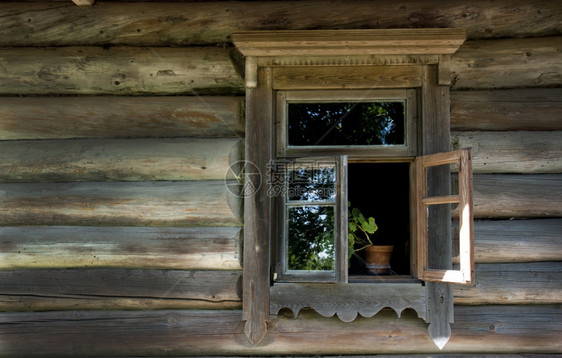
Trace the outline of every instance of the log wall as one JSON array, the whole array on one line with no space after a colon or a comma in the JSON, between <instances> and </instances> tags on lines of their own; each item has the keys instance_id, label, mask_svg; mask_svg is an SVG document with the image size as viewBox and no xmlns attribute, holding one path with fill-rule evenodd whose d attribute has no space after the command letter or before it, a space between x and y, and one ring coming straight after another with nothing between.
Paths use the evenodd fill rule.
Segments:
<instances>
[{"instance_id":1,"label":"log wall","mask_svg":"<svg viewBox=\"0 0 562 358\"><path fill-rule=\"evenodd\" d=\"M468 40L451 60L451 148L472 146L474 161L476 286L455 288L455 321L445 353L484 354L561 354L562 252L562 120L562 63L560 55L562 4L556 1L444 1L402 1L395 3L314 0L262 2L98 2L90 8L57 1L0 3L0 305L0 356L132 356L354 354L433 354L439 352L428 336L426 324L409 311L398 318L392 311L346 323L307 312L294 319L280 315L270 323L269 334L257 348L248 344L242 326L241 251L242 200L234 163L243 159L244 91L240 59L230 45L231 32L244 30L433 27L467 28Z\"/></svg>"}]
</instances>

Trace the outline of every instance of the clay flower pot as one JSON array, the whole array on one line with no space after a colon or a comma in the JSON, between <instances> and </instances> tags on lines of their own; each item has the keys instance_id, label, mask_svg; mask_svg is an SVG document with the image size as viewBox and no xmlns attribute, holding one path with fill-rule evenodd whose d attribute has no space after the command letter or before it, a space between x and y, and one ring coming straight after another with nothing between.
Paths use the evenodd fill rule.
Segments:
<instances>
[{"instance_id":1,"label":"clay flower pot","mask_svg":"<svg viewBox=\"0 0 562 358\"><path fill-rule=\"evenodd\" d=\"M373 245L375 246L370 246L364 249L365 251L365 256L366 266L370 273L378 275L386 275L390 273L390 262L391 256L393 249L393 245L387 245L381 246Z\"/></svg>"}]
</instances>

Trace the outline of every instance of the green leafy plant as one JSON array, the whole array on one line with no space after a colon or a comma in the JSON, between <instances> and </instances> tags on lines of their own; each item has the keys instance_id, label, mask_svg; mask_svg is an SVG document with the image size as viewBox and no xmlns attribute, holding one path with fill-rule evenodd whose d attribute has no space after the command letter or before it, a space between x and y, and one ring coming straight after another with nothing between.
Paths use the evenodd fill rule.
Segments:
<instances>
[{"instance_id":1,"label":"green leafy plant","mask_svg":"<svg viewBox=\"0 0 562 358\"><path fill-rule=\"evenodd\" d=\"M359 208L349 208L348 213L348 259L356 252L365 249L365 248L373 245L370 235L374 234L379 229L373 217L365 217ZM351 202L347 204L351 207Z\"/></svg>"}]
</instances>

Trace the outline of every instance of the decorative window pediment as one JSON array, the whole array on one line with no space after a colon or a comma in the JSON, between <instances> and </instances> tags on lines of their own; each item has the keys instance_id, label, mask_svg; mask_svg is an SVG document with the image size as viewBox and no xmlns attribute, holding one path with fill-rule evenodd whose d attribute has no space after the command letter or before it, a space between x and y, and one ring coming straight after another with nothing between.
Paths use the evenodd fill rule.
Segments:
<instances>
[{"instance_id":1,"label":"decorative window pediment","mask_svg":"<svg viewBox=\"0 0 562 358\"><path fill-rule=\"evenodd\" d=\"M233 34L233 42L246 58L246 157L265 177L272 174L272 163L327 156L348 156L335 161L332 186L337 189L337 195L326 197L315 196L315 185L300 185L312 191L302 196L272 195L272 181L247 175L245 181L262 180L268 185L256 185L257 193L245 198L243 313L246 334L252 344L258 344L267 332L266 322L283 308L289 308L296 316L302 308L312 308L324 316L337 316L346 323L358 316L370 317L387 306L399 313L410 307L429 324L429 333L440 348L448 341L452 319L452 291L447 282L473 283L470 155L468 149L427 158L423 155L445 152L449 149L449 117L448 98L451 56L465 40L466 32L460 29L397 29L396 30L262 31ZM387 170L378 163L396 163L406 181L406 225L411 227L403 246L409 248L401 277L388 277L379 282L361 271L354 271L347 255L348 237L348 185L356 186L351 168L348 176L347 159L355 171ZM330 242L321 253L326 269L291 263L292 222L299 228L310 225L322 226L323 239ZM398 128L392 140L370 138L351 140L349 132L377 125L383 129ZM452 268L451 223L456 212L460 218L461 268ZM366 115L391 121L346 123L340 120L329 124L328 117L343 111L341 118ZM299 113L323 117L328 126L315 132L323 123L306 122ZM459 171L459 193L450 194L451 172L455 170ZM399 119L383 114L385 110L404 113ZM309 249L316 249L325 242L311 243ZM316 218L298 222L298 215ZM431 170L442 164L450 165L443 170ZM329 134L335 127L339 136Z\"/></svg>"}]
</instances>

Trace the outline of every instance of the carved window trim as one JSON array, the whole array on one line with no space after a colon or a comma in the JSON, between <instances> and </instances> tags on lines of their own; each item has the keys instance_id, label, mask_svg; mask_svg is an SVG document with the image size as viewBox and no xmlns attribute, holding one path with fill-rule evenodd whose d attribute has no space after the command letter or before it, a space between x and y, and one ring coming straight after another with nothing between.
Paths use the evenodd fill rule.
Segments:
<instances>
[{"instance_id":1,"label":"carved window trim","mask_svg":"<svg viewBox=\"0 0 562 358\"><path fill-rule=\"evenodd\" d=\"M419 155L447 151L449 147L449 123L448 92L451 56L465 40L466 31L458 29L398 29L392 30L281 31L261 31L233 34L233 42L246 58L245 72L246 84L246 157L261 173L267 174L267 163L274 158L275 146L272 139L274 131L275 90L366 88L419 88L423 111ZM270 215L273 201L266 194L266 188L256 181L256 176L245 174L245 181L258 189L254 195L245 199L244 246L243 317L246 335L252 344L259 344L267 332L267 322L270 318L271 300L292 290L270 290ZM452 305L452 289L448 284L440 282L426 282L424 289L424 302L418 313L429 325L429 333L438 347L443 348L450 336L450 324L453 320ZM349 320L359 314L369 316L377 312L376 306L366 309L358 307L355 313L337 313L329 309L317 308L320 313L328 315L336 313L344 320ZM436 141L423 141L433 135L428 133L436 133ZM315 290L335 289L333 285L327 288L314 287ZM338 294L346 296L346 289L338 289ZM293 289L307 290L311 288L293 286ZM451 178L447 176L438 179L445 182ZM300 306L295 303L294 311ZM404 308L395 307L398 312Z\"/></svg>"}]
</instances>

